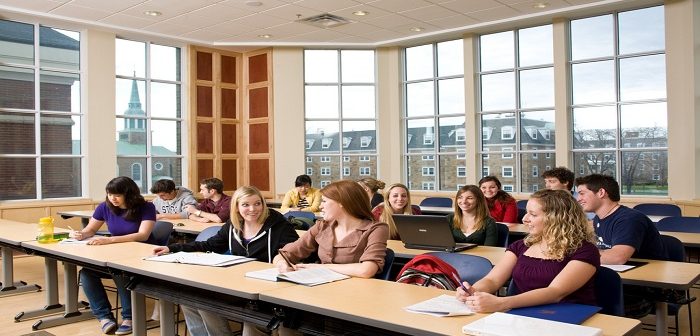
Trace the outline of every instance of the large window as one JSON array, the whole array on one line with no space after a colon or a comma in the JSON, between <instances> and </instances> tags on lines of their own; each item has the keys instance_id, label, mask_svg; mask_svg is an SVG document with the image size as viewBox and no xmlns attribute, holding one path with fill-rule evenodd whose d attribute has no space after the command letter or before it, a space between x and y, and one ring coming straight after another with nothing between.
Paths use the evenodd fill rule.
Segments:
<instances>
[{"instance_id":1,"label":"large window","mask_svg":"<svg viewBox=\"0 0 700 336\"><path fill-rule=\"evenodd\" d=\"M356 179L377 172L377 147L375 81L375 55L373 50L306 50L304 54L305 70L305 123L306 165L307 171L319 171L323 177L310 174L314 185L321 185L329 180Z\"/></svg>"},{"instance_id":2,"label":"large window","mask_svg":"<svg viewBox=\"0 0 700 336\"><path fill-rule=\"evenodd\" d=\"M457 190L457 186L465 183L465 178L454 173L456 165L466 167L464 155L466 142L465 123L463 40L453 40L444 42L413 47L405 49L404 94L405 100L404 131L404 155L406 166L406 179L409 187L434 190L437 185L439 190Z\"/></svg>"},{"instance_id":3,"label":"large window","mask_svg":"<svg viewBox=\"0 0 700 336\"><path fill-rule=\"evenodd\" d=\"M542 179L535 173L547 166L555 166L554 119L554 82L552 25L540 26L480 36L479 41L480 127L482 131L480 150L482 154L482 171L488 171L488 167L503 167L499 170L492 170L504 185L520 187L510 191L532 192L544 187ZM500 153L500 155L487 155L490 153ZM537 155L544 152L551 155Z\"/></svg>"},{"instance_id":4,"label":"large window","mask_svg":"<svg viewBox=\"0 0 700 336\"><path fill-rule=\"evenodd\" d=\"M664 6L654 7L571 21L571 60L573 147L574 170L580 175L599 173L616 176L621 186L622 193L629 195L667 195L667 138L666 79L664 25Z\"/></svg>"},{"instance_id":5,"label":"large window","mask_svg":"<svg viewBox=\"0 0 700 336\"><path fill-rule=\"evenodd\" d=\"M179 186L182 182L182 152L181 69L181 53L179 48L122 39L116 39L116 119L117 175L128 176L135 180L143 193L147 193L152 182L164 178L172 179Z\"/></svg>"},{"instance_id":6,"label":"large window","mask_svg":"<svg viewBox=\"0 0 700 336\"><path fill-rule=\"evenodd\" d=\"M0 20L0 109L0 180L0 200L44 199L82 196L81 113L80 102L81 65L80 60L80 33L39 25Z\"/></svg>"}]
</instances>

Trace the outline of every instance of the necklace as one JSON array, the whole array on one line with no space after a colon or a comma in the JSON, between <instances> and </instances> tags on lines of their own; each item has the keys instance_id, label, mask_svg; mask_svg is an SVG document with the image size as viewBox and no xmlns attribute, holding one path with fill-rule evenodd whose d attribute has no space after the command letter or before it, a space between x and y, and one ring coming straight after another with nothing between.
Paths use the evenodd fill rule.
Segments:
<instances>
[{"instance_id":1,"label":"necklace","mask_svg":"<svg viewBox=\"0 0 700 336\"><path fill-rule=\"evenodd\" d=\"M542 254L542 255L546 257L548 255L545 251L542 246L542 241L539 242L541 243L538 243L540 251ZM549 250L547 247L547 251ZM546 247L546 244L545 245Z\"/></svg>"},{"instance_id":2,"label":"necklace","mask_svg":"<svg viewBox=\"0 0 700 336\"><path fill-rule=\"evenodd\" d=\"M599 217L602 221L602 219L607 217L619 207L619 204L614 204L603 217Z\"/></svg>"}]
</instances>

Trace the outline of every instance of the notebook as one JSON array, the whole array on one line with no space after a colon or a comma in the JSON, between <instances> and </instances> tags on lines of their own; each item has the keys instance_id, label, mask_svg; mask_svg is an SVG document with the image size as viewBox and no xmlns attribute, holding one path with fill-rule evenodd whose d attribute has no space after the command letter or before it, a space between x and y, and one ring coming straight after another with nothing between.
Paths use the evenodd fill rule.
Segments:
<instances>
[{"instance_id":1,"label":"notebook","mask_svg":"<svg viewBox=\"0 0 700 336\"><path fill-rule=\"evenodd\" d=\"M601 264L601 266L609 268L617 272L624 272L631 269L648 264L648 262L640 261L636 261L628 260L625 264L619 265L605 264Z\"/></svg>"},{"instance_id":2,"label":"notebook","mask_svg":"<svg viewBox=\"0 0 700 336\"><path fill-rule=\"evenodd\" d=\"M223 267L255 260L256 259L241 256L237 256L212 253L185 252L181 251L180 252L168 254L164 254L159 256L152 256L144 258L144 260L163 262L177 263L198 265Z\"/></svg>"},{"instance_id":3,"label":"notebook","mask_svg":"<svg viewBox=\"0 0 700 336\"><path fill-rule=\"evenodd\" d=\"M556 303L554 304L550 304L512 309L506 313L517 315L537 318L573 324L580 324L598 312L603 308L597 306L569 303Z\"/></svg>"},{"instance_id":4,"label":"notebook","mask_svg":"<svg viewBox=\"0 0 700 336\"><path fill-rule=\"evenodd\" d=\"M256 271L252 271L245 273L246 277L254 278L263 280L272 281L284 280L303 285L312 286L350 278L349 276L336 272L326 268L309 268L280 274L277 268L271 268Z\"/></svg>"},{"instance_id":5,"label":"notebook","mask_svg":"<svg viewBox=\"0 0 700 336\"><path fill-rule=\"evenodd\" d=\"M417 249L440 251L455 252L462 251L477 246L477 244L465 243L456 243L452 234L450 226L445 216L433 215L416 215L394 214L393 218L400 236L406 248Z\"/></svg>"},{"instance_id":6,"label":"notebook","mask_svg":"<svg viewBox=\"0 0 700 336\"><path fill-rule=\"evenodd\" d=\"M462 328L462 332L467 335L511 336L517 331L517 335L522 336L558 336L562 335L571 336L603 336L602 329L541 319L504 313L497 312L465 325Z\"/></svg>"},{"instance_id":7,"label":"notebook","mask_svg":"<svg viewBox=\"0 0 700 336\"><path fill-rule=\"evenodd\" d=\"M410 312L425 314L442 317L452 316L473 315L474 313L465 303L458 300L455 295L450 295L444 294L403 308Z\"/></svg>"}]
</instances>

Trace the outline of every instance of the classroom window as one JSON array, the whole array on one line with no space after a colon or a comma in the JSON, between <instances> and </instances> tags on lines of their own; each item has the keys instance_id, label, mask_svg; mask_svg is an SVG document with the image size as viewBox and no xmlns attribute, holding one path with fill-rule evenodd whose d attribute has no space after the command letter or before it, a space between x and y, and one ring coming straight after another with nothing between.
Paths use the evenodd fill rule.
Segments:
<instances>
[{"instance_id":1,"label":"classroom window","mask_svg":"<svg viewBox=\"0 0 700 336\"><path fill-rule=\"evenodd\" d=\"M479 91L478 113L482 133L480 150L482 154L490 147L492 153L500 148L500 160L506 160L519 170L508 170L510 180L519 187L517 191L529 191L531 185L529 168L537 157L539 151L555 149L554 137L545 137L539 135L554 133L554 92L553 35L552 25L538 26L483 35L478 38L478 53L479 65L477 72ZM502 164L497 157L495 162L488 162L490 166ZM482 155L482 167L487 164ZM491 136L490 132L496 132L496 136ZM523 152L531 152L527 157Z\"/></svg>"},{"instance_id":2,"label":"classroom window","mask_svg":"<svg viewBox=\"0 0 700 336\"><path fill-rule=\"evenodd\" d=\"M183 144L181 135L184 121L182 111L181 52L180 48L151 43L117 38L115 43L116 57L116 90L115 101L117 162L119 171L117 175L125 175L129 168L137 164L142 165L142 174L139 179L135 179L142 193L147 193L153 181L165 178L174 180L176 185L182 185ZM153 166L156 161L163 163L166 169L158 170Z\"/></svg>"},{"instance_id":3,"label":"classroom window","mask_svg":"<svg viewBox=\"0 0 700 336\"><path fill-rule=\"evenodd\" d=\"M330 156L332 165L331 180L337 180L341 178L355 179L359 178L359 170L350 170L350 175L345 174L351 166L348 154L356 155L360 161L368 162L371 170L376 172L378 166L377 147L377 132L375 82L375 52L371 50L315 50L309 49L304 51L304 94L305 104L306 154ZM320 139L322 146L310 147L307 143ZM309 175L314 183L318 183L320 176ZM314 163L306 163L307 167L319 167Z\"/></svg>"},{"instance_id":4,"label":"classroom window","mask_svg":"<svg viewBox=\"0 0 700 336\"><path fill-rule=\"evenodd\" d=\"M410 185L424 188L424 183L432 183L429 190L457 190L457 183L463 183L463 179L458 179L454 172L455 165L465 165L457 156L459 152L464 152L466 143L465 122L464 73L463 40L459 39L404 48L404 67L403 89L405 98L403 119L404 131L404 154L406 166L405 182ZM436 164L433 170L434 181L425 181L422 173L423 159L432 156Z\"/></svg>"},{"instance_id":5,"label":"classroom window","mask_svg":"<svg viewBox=\"0 0 700 336\"><path fill-rule=\"evenodd\" d=\"M659 170L667 171L668 124L667 120L664 6L656 6L635 10L625 11L574 20L570 24L570 60L573 133L572 137L573 165L583 167L583 174L600 173L614 176L619 180L622 195L668 195L667 179L655 179L650 170L637 169L648 164L647 156L657 154L663 158Z\"/></svg>"},{"instance_id":6,"label":"classroom window","mask_svg":"<svg viewBox=\"0 0 700 336\"><path fill-rule=\"evenodd\" d=\"M0 20L0 126L2 137L0 145L0 177L4 181L0 186L0 200L47 199L83 196L82 181L82 170L83 156L81 151L82 137L81 82L80 33L42 25Z\"/></svg>"}]
</instances>

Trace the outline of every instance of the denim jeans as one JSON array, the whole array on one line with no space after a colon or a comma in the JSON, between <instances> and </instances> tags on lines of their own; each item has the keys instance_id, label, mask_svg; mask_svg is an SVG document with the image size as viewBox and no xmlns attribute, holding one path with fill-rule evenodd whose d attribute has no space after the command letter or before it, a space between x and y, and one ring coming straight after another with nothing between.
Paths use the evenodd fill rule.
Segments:
<instances>
[{"instance_id":1,"label":"denim jeans","mask_svg":"<svg viewBox=\"0 0 700 336\"><path fill-rule=\"evenodd\" d=\"M80 272L80 280L85 294L90 304L91 311L99 320L106 319L110 319L114 320L115 318L112 312L112 307L108 299L106 292L102 283L102 278L112 278L115 283L121 303L122 308L121 315L124 320L132 320L131 303L131 293L126 288L127 278L120 276L111 276L108 274L84 268Z\"/></svg>"},{"instance_id":2,"label":"denim jeans","mask_svg":"<svg viewBox=\"0 0 700 336\"><path fill-rule=\"evenodd\" d=\"M189 334L193 336L224 336L233 335L233 334L229 327L228 320L220 315L204 310L197 309L189 306L181 305L181 309L182 309Z\"/></svg>"}]
</instances>

